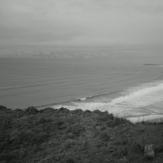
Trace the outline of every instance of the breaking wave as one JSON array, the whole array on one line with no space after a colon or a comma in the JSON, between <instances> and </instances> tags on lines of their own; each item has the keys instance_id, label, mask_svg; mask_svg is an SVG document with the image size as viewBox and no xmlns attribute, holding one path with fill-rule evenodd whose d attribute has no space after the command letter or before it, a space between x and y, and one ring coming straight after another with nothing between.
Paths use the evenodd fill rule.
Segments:
<instances>
[{"instance_id":1,"label":"breaking wave","mask_svg":"<svg viewBox=\"0 0 163 163\"><path fill-rule=\"evenodd\" d=\"M115 115L119 117L123 117L133 122L145 121L150 120L161 120L163 117L163 107L162 109L163 103L163 81L159 81L151 83L146 83L139 86L128 89L125 91L121 92L121 94L117 97L110 99L112 98L107 97L108 101L104 95L103 96L104 100L99 96L100 100L93 100L93 96L92 95L92 100L90 100L91 96L82 98L77 101L73 101L66 104L55 105L52 107L56 108L65 107L71 110L78 109L87 110L91 110L91 111L95 110L106 111Z\"/></svg>"}]
</instances>

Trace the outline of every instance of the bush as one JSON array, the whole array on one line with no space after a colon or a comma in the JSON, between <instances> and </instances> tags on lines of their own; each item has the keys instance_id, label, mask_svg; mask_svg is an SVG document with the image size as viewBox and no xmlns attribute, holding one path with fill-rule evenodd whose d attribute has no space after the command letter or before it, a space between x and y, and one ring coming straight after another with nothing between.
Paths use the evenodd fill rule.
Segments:
<instances>
[{"instance_id":1,"label":"bush","mask_svg":"<svg viewBox=\"0 0 163 163\"><path fill-rule=\"evenodd\" d=\"M1 107L0 122L0 162L10 163L37 162L44 163L48 162L65 163L72 163L76 162L83 163L105 163L109 162L114 163L127 162L128 160L133 163L144 163L143 157L144 151L144 140L148 139L149 142L156 145L156 156L155 161L158 163L162 163L162 160L159 160L159 157L162 153L163 149L161 144L163 141L162 134L163 136L163 124L153 124L141 123L133 125L126 120L114 117L106 112L94 111L95 112L78 110L70 111L64 108L57 110L50 108L39 111L35 107L30 107L25 110L15 110L13 111L4 107Z\"/></svg>"},{"instance_id":2,"label":"bush","mask_svg":"<svg viewBox=\"0 0 163 163\"><path fill-rule=\"evenodd\" d=\"M35 107L31 106L32 107L28 107L25 111L25 113L30 114L37 114L39 112Z\"/></svg>"}]
</instances>

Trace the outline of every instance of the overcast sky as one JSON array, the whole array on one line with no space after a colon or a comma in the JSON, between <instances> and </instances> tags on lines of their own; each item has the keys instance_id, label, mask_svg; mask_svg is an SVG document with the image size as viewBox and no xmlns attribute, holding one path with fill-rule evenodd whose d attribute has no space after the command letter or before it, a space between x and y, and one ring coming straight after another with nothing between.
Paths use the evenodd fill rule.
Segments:
<instances>
[{"instance_id":1,"label":"overcast sky","mask_svg":"<svg viewBox=\"0 0 163 163\"><path fill-rule=\"evenodd\" d=\"M124 44L163 44L163 0L0 0L0 45L21 44L41 44L64 45L101 45Z\"/></svg>"}]
</instances>

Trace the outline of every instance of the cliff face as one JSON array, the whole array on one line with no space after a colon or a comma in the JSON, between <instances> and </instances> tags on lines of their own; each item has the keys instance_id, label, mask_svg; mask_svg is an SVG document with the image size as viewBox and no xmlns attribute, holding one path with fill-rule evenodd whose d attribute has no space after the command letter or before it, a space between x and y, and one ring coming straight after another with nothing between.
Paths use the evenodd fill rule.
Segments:
<instances>
[{"instance_id":1,"label":"cliff face","mask_svg":"<svg viewBox=\"0 0 163 163\"><path fill-rule=\"evenodd\" d=\"M57 110L49 108L39 111L32 106L24 111L20 110L11 110L1 106L0 109L0 162L9 163L25 163L23 162L31 163L35 162L44 163L49 163L53 162L58 163L118 163L124 162L141 163L152 161L144 157L144 146L147 144L152 144L156 153L154 161L158 163L162 163L163 159L163 123L145 123L133 124L126 120L114 117L114 116L106 112L94 111L95 112L77 110L73 111L70 111L64 108Z\"/></svg>"}]
</instances>

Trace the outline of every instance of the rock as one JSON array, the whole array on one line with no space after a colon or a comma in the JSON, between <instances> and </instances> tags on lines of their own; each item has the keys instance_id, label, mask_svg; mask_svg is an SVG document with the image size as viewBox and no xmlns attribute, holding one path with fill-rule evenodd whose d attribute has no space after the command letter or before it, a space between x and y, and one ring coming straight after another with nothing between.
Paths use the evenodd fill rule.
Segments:
<instances>
[{"instance_id":1,"label":"rock","mask_svg":"<svg viewBox=\"0 0 163 163\"><path fill-rule=\"evenodd\" d=\"M155 150L154 152L153 144L147 144L146 146L145 144L144 150L144 154L145 158L150 159L154 159L155 155Z\"/></svg>"}]
</instances>

